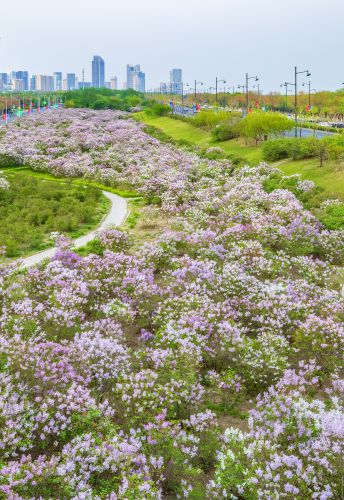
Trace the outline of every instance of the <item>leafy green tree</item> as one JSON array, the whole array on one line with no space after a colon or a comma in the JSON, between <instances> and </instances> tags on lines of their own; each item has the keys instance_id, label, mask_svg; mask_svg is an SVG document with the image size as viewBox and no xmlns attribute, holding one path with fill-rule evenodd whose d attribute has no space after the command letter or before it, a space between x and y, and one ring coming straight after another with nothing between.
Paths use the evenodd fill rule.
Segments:
<instances>
[{"instance_id":1,"label":"leafy green tree","mask_svg":"<svg viewBox=\"0 0 344 500\"><path fill-rule=\"evenodd\" d=\"M292 129L294 125L292 121L284 115L276 113L256 111L247 115L237 126L241 136L247 139L253 139L256 144L266 140L271 137L282 135L284 132Z\"/></svg>"}]
</instances>

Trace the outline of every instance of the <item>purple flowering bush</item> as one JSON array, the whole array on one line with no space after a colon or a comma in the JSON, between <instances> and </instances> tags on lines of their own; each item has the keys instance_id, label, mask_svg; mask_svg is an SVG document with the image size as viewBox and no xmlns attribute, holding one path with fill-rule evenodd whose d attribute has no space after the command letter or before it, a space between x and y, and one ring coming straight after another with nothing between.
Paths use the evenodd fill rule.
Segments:
<instances>
[{"instance_id":1,"label":"purple flowering bush","mask_svg":"<svg viewBox=\"0 0 344 500\"><path fill-rule=\"evenodd\" d=\"M114 111L61 110L11 123L0 141L0 153L32 168L67 177L80 176L114 186L128 184L143 195L151 211L168 222L152 242L132 245L132 235L111 227L97 235L97 252L75 253L69 239L59 234L54 259L24 271L16 264L0 263L0 498L151 499L167 498L319 499L342 497L343 392L343 290L339 281L344 255L343 231L325 229L288 188L267 191L266 187L278 171L265 164L234 169L226 160L209 160L160 142L145 133L141 125ZM313 189L308 183L298 189Z\"/></svg>"}]
</instances>

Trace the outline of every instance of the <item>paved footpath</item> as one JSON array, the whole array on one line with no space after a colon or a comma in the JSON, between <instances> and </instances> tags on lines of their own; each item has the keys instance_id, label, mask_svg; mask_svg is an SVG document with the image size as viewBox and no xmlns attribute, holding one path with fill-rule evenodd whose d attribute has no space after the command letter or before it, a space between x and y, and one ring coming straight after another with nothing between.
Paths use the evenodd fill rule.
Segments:
<instances>
[{"instance_id":1,"label":"paved footpath","mask_svg":"<svg viewBox=\"0 0 344 500\"><path fill-rule=\"evenodd\" d=\"M109 212L98 227L87 234L74 240L73 245L74 248L78 248L84 246L90 241L94 239L98 231L110 225L119 226L123 223L126 218L128 211L128 205L125 199L115 194L103 190L103 194L111 201L111 208ZM54 247L21 259L22 264L21 267L24 268L30 267L39 263L45 259L53 257L56 251L56 247Z\"/></svg>"}]
</instances>

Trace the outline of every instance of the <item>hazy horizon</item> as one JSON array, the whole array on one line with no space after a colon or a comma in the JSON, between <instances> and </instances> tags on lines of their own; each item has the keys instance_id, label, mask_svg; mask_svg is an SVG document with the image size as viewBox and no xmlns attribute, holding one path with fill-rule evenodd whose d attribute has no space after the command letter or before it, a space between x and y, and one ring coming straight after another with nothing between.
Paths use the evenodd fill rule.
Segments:
<instances>
[{"instance_id":1,"label":"hazy horizon","mask_svg":"<svg viewBox=\"0 0 344 500\"><path fill-rule=\"evenodd\" d=\"M32 74L38 73L51 74L55 71L75 72L80 79L84 67L86 82L91 79L91 59L96 53L104 58L106 65L106 80L116 74L120 89L125 78L126 63L139 64L146 75L146 89L157 87L161 81L169 82L169 70L175 67L183 69L183 80L190 83L195 79L203 81L207 87L214 86L215 75L236 86L243 83L246 70L252 75L258 75L261 89L266 92L279 91L281 82L292 81L294 66L311 71L311 87L319 90L340 88L344 75L337 62L344 45L341 29L344 16L344 2L337 0L329 0L325 3L318 0L311 0L283 2L279 0L214 0L211 4L193 0L185 1L175 0L170 6L157 0L133 1L129 3L120 3L109 0L85 1L81 4L65 0L60 0L57 6L50 7L42 0L33 0L29 2L14 2L2 6L2 17L9 21L0 28L0 71L27 70Z\"/></svg>"}]
</instances>

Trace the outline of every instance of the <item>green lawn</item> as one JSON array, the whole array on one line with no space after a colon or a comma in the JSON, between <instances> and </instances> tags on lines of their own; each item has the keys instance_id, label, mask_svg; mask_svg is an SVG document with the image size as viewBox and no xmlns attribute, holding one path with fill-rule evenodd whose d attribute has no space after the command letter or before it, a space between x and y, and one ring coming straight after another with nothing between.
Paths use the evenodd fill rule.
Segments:
<instances>
[{"instance_id":1,"label":"green lawn","mask_svg":"<svg viewBox=\"0 0 344 500\"><path fill-rule=\"evenodd\" d=\"M324 167L319 167L319 161L316 159L309 159L307 160L300 160L296 161L286 160L285 162L281 162L278 166L285 174L289 175L296 174L300 174L304 179L308 179L314 181L318 185L324 188L326 192L333 194L338 193L344 196L344 170L340 170L337 164L329 161L324 163Z\"/></svg>"},{"instance_id":2,"label":"green lawn","mask_svg":"<svg viewBox=\"0 0 344 500\"><path fill-rule=\"evenodd\" d=\"M154 126L161 130L170 137L176 140L186 140L196 145L203 146L219 146L227 153L244 159L251 165L257 165L262 159L262 152L260 147L252 146L247 146L240 140L235 139L222 142L213 142L211 133L185 122L168 117L160 117L148 115L145 113L138 113L136 118L148 125Z\"/></svg>"},{"instance_id":3,"label":"green lawn","mask_svg":"<svg viewBox=\"0 0 344 500\"><path fill-rule=\"evenodd\" d=\"M9 189L0 190L0 244L6 248L6 257L17 257L43 250L55 243L50 239L51 232L59 232L75 238L85 234L98 225L108 210L110 203L100 190L93 187L76 185L69 182L59 182L37 178L24 171L6 171L6 177L10 184Z\"/></svg>"},{"instance_id":4,"label":"green lawn","mask_svg":"<svg viewBox=\"0 0 344 500\"><path fill-rule=\"evenodd\" d=\"M139 113L135 117L145 123L156 127L160 129L167 135L176 140L186 140L196 145L204 146L209 145L222 147L226 153L243 158L252 166L256 165L263 160L261 147L247 146L240 140L232 140L221 142L213 142L210 133L185 122L168 117L159 117L147 115L146 113ZM338 193L344 196L344 171L338 171L338 165L331 162L325 162L324 166L320 168L317 159L295 161L287 160L276 165L286 174L289 175L297 173L301 174L303 178L312 180L318 185L324 188L327 193L332 194Z\"/></svg>"}]
</instances>

